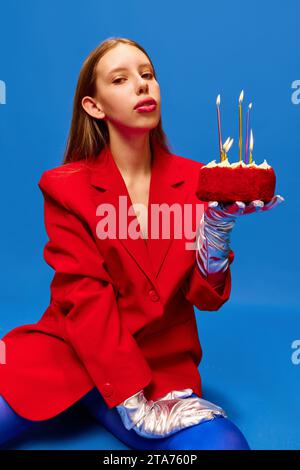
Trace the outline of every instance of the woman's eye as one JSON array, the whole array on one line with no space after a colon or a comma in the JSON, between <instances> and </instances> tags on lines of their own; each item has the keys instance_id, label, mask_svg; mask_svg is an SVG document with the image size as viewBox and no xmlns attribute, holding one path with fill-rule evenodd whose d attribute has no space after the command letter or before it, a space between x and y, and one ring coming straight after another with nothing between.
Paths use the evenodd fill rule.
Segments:
<instances>
[{"instance_id":1,"label":"woman's eye","mask_svg":"<svg viewBox=\"0 0 300 470\"><path fill-rule=\"evenodd\" d=\"M119 81L125 79L124 77L121 77L113 81L113 83L119 83Z\"/></svg>"},{"instance_id":2,"label":"woman's eye","mask_svg":"<svg viewBox=\"0 0 300 470\"><path fill-rule=\"evenodd\" d=\"M148 73L145 73L141 76L148 75L149 77L149 74L151 78L152 77L152 73L150 72L146 72Z\"/></svg>"},{"instance_id":3,"label":"woman's eye","mask_svg":"<svg viewBox=\"0 0 300 470\"><path fill-rule=\"evenodd\" d=\"M125 80L125 77L120 77L116 79L112 82L114 83L118 83L116 84L120 83L120 80ZM153 75L151 72L146 72L148 73L145 73L141 76L143 76L147 75L150 76L151 79Z\"/></svg>"}]
</instances>

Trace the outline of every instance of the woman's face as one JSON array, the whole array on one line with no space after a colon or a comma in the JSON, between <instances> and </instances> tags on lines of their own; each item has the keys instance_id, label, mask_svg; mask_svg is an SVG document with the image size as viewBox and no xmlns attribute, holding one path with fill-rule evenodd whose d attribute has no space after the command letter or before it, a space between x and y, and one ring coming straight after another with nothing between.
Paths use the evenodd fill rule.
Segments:
<instances>
[{"instance_id":1,"label":"woman's face","mask_svg":"<svg viewBox=\"0 0 300 470\"><path fill-rule=\"evenodd\" d=\"M152 67L146 55L139 49L133 46L124 44L118 44L117 46L106 53L99 61L96 67L97 77L96 83L97 87L97 94L95 98L96 103L99 115L95 116L106 120L109 127L112 125L125 128L129 131L133 131L150 130L156 127L159 123L161 111L160 90L159 85L154 76ZM138 101L146 98L154 98L157 103L156 109L150 112L138 112L134 107ZM114 70L117 68L121 70Z\"/></svg>"}]
</instances>

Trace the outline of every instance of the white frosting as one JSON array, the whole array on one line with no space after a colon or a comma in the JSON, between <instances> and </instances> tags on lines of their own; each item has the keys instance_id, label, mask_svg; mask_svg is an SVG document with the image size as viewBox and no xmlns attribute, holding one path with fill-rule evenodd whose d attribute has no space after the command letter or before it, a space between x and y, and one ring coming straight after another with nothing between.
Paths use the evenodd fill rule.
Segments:
<instances>
[{"instance_id":1,"label":"white frosting","mask_svg":"<svg viewBox=\"0 0 300 470\"><path fill-rule=\"evenodd\" d=\"M210 162L202 168L206 167L208 168L219 167L234 168L241 167L248 168L255 167L253 168L267 169L271 168L270 164L269 166L266 160L264 158L264 162L259 165L257 165L254 160L252 163L247 164L246 165L244 161L240 161L236 162L230 164L230 163L227 157L226 159L221 162L217 163L216 164L216 160L214 160Z\"/></svg>"}]
</instances>

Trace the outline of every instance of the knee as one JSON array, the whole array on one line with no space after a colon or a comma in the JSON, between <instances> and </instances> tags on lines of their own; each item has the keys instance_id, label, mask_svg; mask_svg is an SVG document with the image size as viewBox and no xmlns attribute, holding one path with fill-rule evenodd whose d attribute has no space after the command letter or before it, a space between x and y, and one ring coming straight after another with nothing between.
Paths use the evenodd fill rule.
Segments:
<instances>
[{"instance_id":1,"label":"knee","mask_svg":"<svg viewBox=\"0 0 300 470\"><path fill-rule=\"evenodd\" d=\"M250 450L250 447L245 437L241 431L232 421L227 418L219 417L202 425L207 426L206 430L207 432L207 439L206 443L208 447L212 449L229 450Z\"/></svg>"},{"instance_id":2,"label":"knee","mask_svg":"<svg viewBox=\"0 0 300 470\"><path fill-rule=\"evenodd\" d=\"M0 394L0 448L2 451L3 446L7 446L11 441L11 440L20 435L34 425L36 422L27 419L22 417L14 411L5 399Z\"/></svg>"}]
</instances>

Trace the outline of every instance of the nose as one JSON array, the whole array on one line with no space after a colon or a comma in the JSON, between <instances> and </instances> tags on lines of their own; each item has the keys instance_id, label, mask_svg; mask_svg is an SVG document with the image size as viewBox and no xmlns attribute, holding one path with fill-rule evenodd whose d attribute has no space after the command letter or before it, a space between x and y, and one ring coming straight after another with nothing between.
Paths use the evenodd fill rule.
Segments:
<instances>
[{"instance_id":1,"label":"nose","mask_svg":"<svg viewBox=\"0 0 300 470\"><path fill-rule=\"evenodd\" d=\"M138 90L139 92L143 91L148 90L149 85L147 81L141 77L140 78L138 85Z\"/></svg>"}]
</instances>

